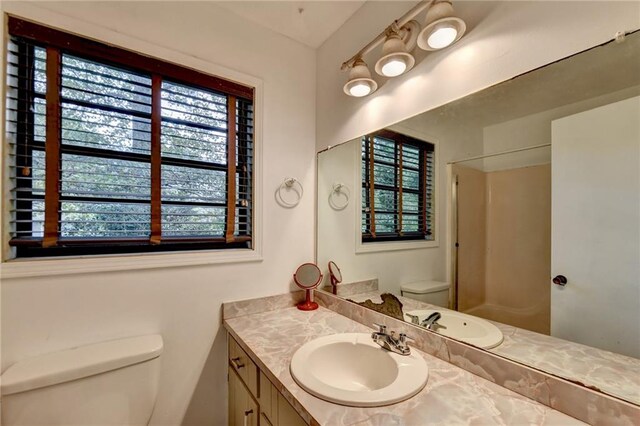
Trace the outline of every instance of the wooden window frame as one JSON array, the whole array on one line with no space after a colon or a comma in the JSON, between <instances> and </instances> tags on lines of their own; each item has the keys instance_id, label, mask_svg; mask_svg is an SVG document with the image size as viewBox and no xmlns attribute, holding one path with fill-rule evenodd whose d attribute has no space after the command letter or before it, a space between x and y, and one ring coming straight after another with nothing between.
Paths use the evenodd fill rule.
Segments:
<instances>
[{"instance_id":1,"label":"wooden window frame","mask_svg":"<svg viewBox=\"0 0 640 426\"><path fill-rule=\"evenodd\" d=\"M384 129L364 136L362 142L366 143L366 148L362 148L362 160L363 172L362 187L363 191L362 210L363 229L361 233L361 240L363 244L377 242L423 241L428 242L435 241L434 229L435 217L434 213L429 214L428 208L433 209L433 202L434 194L427 194L427 169L429 161L428 152L435 152L435 145L388 129ZM381 232L376 229L375 218L376 212L380 213L375 204L375 189L394 191L398 195L394 197L394 210L381 212L395 215L394 222L395 232ZM403 186L402 160L403 152L402 147L407 145L418 149L420 159L418 171L419 189L410 189ZM401 202L403 193L409 193L418 195L419 201L419 230L415 232L402 232L403 211ZM377 161L374 157L374 146L373 142L376 137L393 141L395 150L393 163ZM375 183L375 164L383 164L394 167L394 186ZM430 166L433 174L435 166L435 159L432 154L432 162ZM435 176L432 176L432 191L435 191Z\"/></svg>"},{"instance_id":2,"label":"wooden window frame","mask_svg":"<svg viewBox=\"0 0 640 426\"><path fill-rule=\"evenodd\" d=\"M228 248L252 248L253 216L240 225L240 235L234 235L236 207L246 217L255 210L254 204L236 206L236 168L239 175L238 183L250 188L249 204L255 199L252 166L241 161L248 159L247 144L255 141L254 133L247 130L247 123L238 122L238 133L244 132L246 139L239 139L236 147L236 105L254 105L254 88L174 64L9 16L8 25L9 37L19 37L47 50L46 143L31 140L27 142L19 136L17 149L34 150L44 151L46 158L45 195L41 197L45 202L44 238L13 238L8 245L16 247L17 257L68 256L94 254L116 254ZM151 119L151 149L149 155L73 145L61 145L61 90L60 77L61 57L63 53L147 75L152 79L152 112L143 118ZM126 199L90 197L90 201L138 203L151 206L151 231L149 237L115 238L59 238L60 219L57 206L66 199L59 190L62 153L66 153L150 163L151 178L150 199ZM172 120L161 116L160 93L161 85L164 80L196 89L210 90L227 96L228 106L227 165L161 156L161 122ZM219 237L163 237L161 229L161 205L190 205L190 202L161 200L161 165L173 165L224 171L227 175L227 203L196 203L206 207L226 207L225 233ZM30 99L19 99L18 125L25 136L33 132L33 114L20 113L28 110L25 105ZM25 187L33 198L30 179L22 179L16 176L17 187ZM18 221L17 227L25 227L31 224ZM100 106L106 110L113 111L118 107ZM17 197L17 203L31 203ZM23 213L31 219L31 211ZM74 201L82 198L74 196Z\"/></svg>"}]
</instances>

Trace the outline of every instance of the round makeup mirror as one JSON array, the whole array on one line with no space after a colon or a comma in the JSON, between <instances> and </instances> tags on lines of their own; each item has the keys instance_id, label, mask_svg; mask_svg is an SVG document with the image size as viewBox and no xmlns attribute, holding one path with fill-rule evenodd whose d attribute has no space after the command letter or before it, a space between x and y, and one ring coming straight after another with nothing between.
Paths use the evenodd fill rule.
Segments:
<instances>
[{"instance_id":1,"label":"round makeup mirror","mask_svg":"<svg viewBox=\"0 0 640 426\"><path fill-rule=\"evenodd\" d=\"M322 274L319 268L314 263L305 263L298 267L293 277L296 284L302 289L306 291L306 296L305 301L301 302L297 305L298 309L307 311L310 310L314 310L318 308L318 304L312 300L312 290L318 286L322 279Z\"/></svg>"},{"instance_id":2,"label":"round makeup mirror","mask_svg":"<svg viewBox=\"0 0 640 426\"><path fill-rule=\"evenodd\" d=\"M320 269L316 265L312 263L306 263L300 266L299 266L294 275L294 280L299 287L303 289L310 289L316 287L319 283L322 276Z\"/></svg>"},{"instance_id":3,"label":"round makeup mirror","mask_svg":"<svg viewBox=\"0 0 640 426\"><path fill-rule=\"evenodd\" d=\"M333 294L337 294L337 284L341 283L342 281L342 277L341 272L339 268L335 262L331 261L330 261L328 265L329 270L330 274L330 278L332 289Z\"/></svg>"}]
</instances>

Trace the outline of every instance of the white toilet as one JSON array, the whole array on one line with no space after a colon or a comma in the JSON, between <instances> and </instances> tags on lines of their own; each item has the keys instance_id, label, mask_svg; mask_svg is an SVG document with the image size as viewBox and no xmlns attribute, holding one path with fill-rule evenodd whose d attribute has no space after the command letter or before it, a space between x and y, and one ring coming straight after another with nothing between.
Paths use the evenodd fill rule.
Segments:
<instances>
[{"instance_id":1,"label":"white toilet","mask_svg":"<svg viewBox=\"0 0 640 426\"><path fill-rule=\"evenodd\" d=\"M163 348L163 341L161 335L148 335L95 344L47 354L18 362L7 369L2 375L2 426L25 425L108 425L112 426L147 425L152 414L158 390L160 363L160 358Z\"/></svg>"},{"instance_id":2,"label":"white toilet","mask_svg":"<svg viewBox=\"0 0 640 426\"><path fill-rule=\"evenodd\" d=\"M449 284L441 281L421 281L405 284L401 286L401 295L405 297L431 304L447 308L449 307Z\"/></svg>"}]
</instances>

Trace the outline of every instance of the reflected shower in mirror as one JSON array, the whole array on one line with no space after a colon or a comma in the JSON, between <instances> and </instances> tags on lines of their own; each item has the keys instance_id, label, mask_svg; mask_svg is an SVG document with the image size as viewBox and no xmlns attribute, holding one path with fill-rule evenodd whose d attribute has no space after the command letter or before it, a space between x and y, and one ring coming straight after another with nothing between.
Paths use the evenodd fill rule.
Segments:
<instances>
[{"instance_id":1,"label":"reflected shower in mirror","mask_svg":"<svg viewBox=\"0 0 640 426\"><path fill-rule=\"evenodd\" d=\"M547 145L521 149L506 153L453 162L451 168L453 185L451 207L456 221L452 223L452 237L455 242L451 300L454 309L472 315L544 334L550 334L551 254L551 147Z\"/></svg>"},{"instance_id":2,"label":"reflected shower in mirror","mask_svg":"<svg viewBox=\"0 0 640 426\"><path fill-rule=\"evenodd\" d=\"M635 32L622 43L611 42L535 70L427 112L318 153L318 181L317 262L338 262L343 280L337 288L337 295L374 306L383 302L381 295L391 293L401 302L404 319L415 326L458 339L510 359L640 405L640 122L640 32ZM358 189L344 210L331 209L326 200L336 180ZM329 281L323 289L332 292Z\"/></svg>"}]
</instances>

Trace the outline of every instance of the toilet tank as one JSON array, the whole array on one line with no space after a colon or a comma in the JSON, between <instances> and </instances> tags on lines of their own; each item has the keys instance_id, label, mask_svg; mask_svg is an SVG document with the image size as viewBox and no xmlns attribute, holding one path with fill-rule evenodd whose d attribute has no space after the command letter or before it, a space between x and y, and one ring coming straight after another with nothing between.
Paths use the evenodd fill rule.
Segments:
<instances>
[{"instance_id":1,"label":"toilet tank","mask_svg":"<svg viewBox=\"0 0 640 426\"><path fill-rule=\"evenodd\" d=\"M152 414L158 390L160 358L163 348L163 341L161 335L148 335L100 343L47 354L18 362L7 369L1 376L2 406L2 426L26 425L147 425Z\"/></svg>"},{"instance_id":2,"label":"toilet tank","mask_svg":"<svg viewBox=\"0 0 640 426\"><path fill-rule=\"evenodd\" d=\"M430 281L421 281L405 284L401 286L401 295L406 297L433 305L448 308L449 306L449 284L445 282L429 280Z\"/></svg>"}]
</instances>

